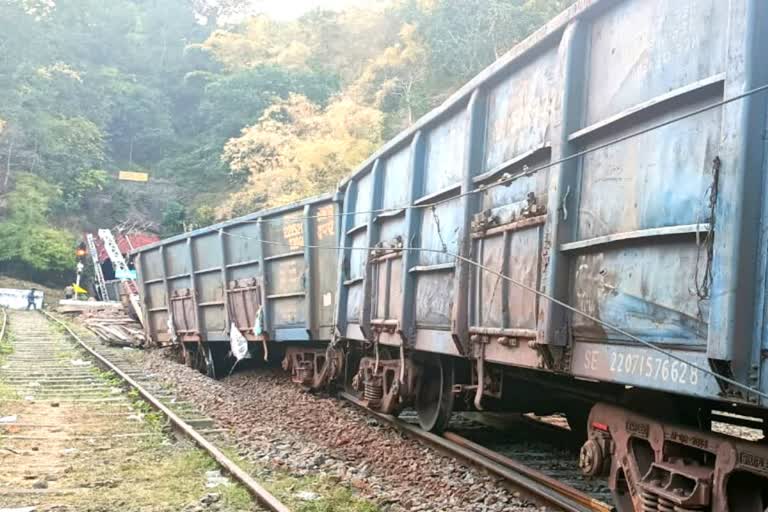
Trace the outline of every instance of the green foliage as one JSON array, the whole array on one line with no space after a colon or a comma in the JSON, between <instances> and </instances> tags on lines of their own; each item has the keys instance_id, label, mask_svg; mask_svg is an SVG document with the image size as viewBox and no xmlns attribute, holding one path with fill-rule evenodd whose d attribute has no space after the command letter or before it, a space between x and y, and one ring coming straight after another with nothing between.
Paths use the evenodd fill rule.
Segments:
<instances>
[{"instance_id":1,"label":"green foliage","mask_svg":"<svg viewBox=\"0 0 768 512\"><path fill-rule=\"evenodd\" d=\"M74 237L64 230L54 228L48 224L48 218L52 202L61 197L61 190L38 177L30 174L18 175L15 189L7 197L9 214L6 221L0 222L0 238L3 242L0 246L0 262L16 262L36 271L64 271L73 268L75 263L73 248L75 244Z\"/></svg>"},{"instance_id":2,"label":"green foliage","mask_svg":"<svg viewBox=\"0 0 768 512\"><path fill-rule=\"evenodd\" d=\"M223 157L233 171L248 176L247 184L219 210L219 216L230 216L265 206L276 206L296 201L309 195L315 195L331 190L345 174L371 153L380 142L383 129L383 115L379 110L361 105L350 99L340 97L323 109L304 96L292 95L287 100L274 104L256 124L245 129L240 137L231 139L224 149Z\"/></svg>"},{"instance_id":3,"label":"green foliage","mask_svg":"<svg viewBox=\"0 0 768 512\"><path fill-rule=\"evenodd\" d=\"M17 261L39 270L70 267L69 235L57 223L76 232L108 227L125 220L153 221L166 234L174 234L232 216L329 190L383 141L412 123L573 0L392 0L375 8L315 9L294 20L282 21L262 16L232 16L253 4L247 0L75 0L52 2L44 0L0 0L0 56L0 206L3 219L0 229L12 241L0 247L1 261ZM113 177L122 169L140 169L153 175L150 185L120 183ZM34 178L40 189L28 186Z\"/></svg>"},{"instance_id":4,"label":"green foliage","mask_svg":"<svg viewBox=\"0 0 768 512\"><path fill-rule=\"evenodd\" d=\"M39 161L37 167L44 171L47 177L52 177L58 182L65 186L78 175L81 170L101 167L105 158L103 136L100 129L91 121L82 117L68 118L53 118L42 115L38 123L33 128L38 143L37 154Z\"/></svg>"},{"instance_id":5,"label":"green foliage","mask_svg":"<svg viewBox=\"0 0 768 512\"><path fill-rule=\"evenodd\" d=\"M81 208L85 199L89 194L103 191L110 180L107 171L95 169L90 169L79 172L72 181L71 185L64 190L64 203L69 208Z\"/></svg>"},{"instance_id":6,"label":"green foliage","mask_svg":"<svg viewBox=\"0 0 768 512\"><path fill-rule=\"evenodd\" d=\"M458 84L464 83L486 66L498 58L529 34L573 2L573 0L445 0L433 2L432 6L417 8L412 0L409 10L429 50L429 79L436 88L452 89Z\"/></svg>"},{"instance_id":7,"label":"green foliage","mask_svg":"<svg viewBox=\"0 0 768 512\"><path fill-rule=\"evenodd\" d=\"M174 234L184 232L186 229L187 213L183 204L175 201L170 201L163 212L162 223L163 235L170 236Z\"/></svg>"}]
</instances>

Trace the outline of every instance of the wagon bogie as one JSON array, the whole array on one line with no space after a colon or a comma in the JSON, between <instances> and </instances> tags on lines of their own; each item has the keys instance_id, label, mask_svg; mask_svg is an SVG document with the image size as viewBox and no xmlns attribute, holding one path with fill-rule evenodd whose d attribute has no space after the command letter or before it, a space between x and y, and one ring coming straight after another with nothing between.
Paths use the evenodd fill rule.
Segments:
<instances>
[{"instance_id":1,"label":"wagon bogie","mask_svg":"<svg viewBox=\"0 0 768 512\"><path fill-rule=\"evenodd\" d=\"M618 510L672 510L760 511L765 509L765 490L768 486L768 473L766 467L768 448L764 445L669 422L654 416L641 415L610 404L597 404L589 416L589 439L581 450L580 465L586 475L607 475Z\"/></svg>"}]
</instances>

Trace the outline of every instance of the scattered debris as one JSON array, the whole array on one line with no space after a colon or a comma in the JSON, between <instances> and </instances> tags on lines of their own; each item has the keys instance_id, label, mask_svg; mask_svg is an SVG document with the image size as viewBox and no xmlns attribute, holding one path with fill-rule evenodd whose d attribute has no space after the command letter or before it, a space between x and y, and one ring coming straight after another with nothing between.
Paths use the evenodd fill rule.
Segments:
<instances>
[{"instance_id":1,"label":"scattered debris","mask_svg":"<svg viewBox=\"0 0 768 512\"><path fill-rule=\"evenodd\" d=\"M221 500L221 495L217 493L209 493L207 494L201 498L200 503L207 505L209 505L217 502Z\"/></svg>"},{"instance_id":2,"label":"scattered debris","mask_svg":"<svg viewBox=\"0 0 768 512\"><path fill-rule=\"evenodd\" d=\"M85 301L66 301L62 301L57 311L64 314L73 315L75 320L87 328L109 345L120 346L129 349L143 346L145 342L145 336L141 324L129 316L121 303L97 303Z\"/></svg>"},{"instance_id":3,"label":"scattered debris","mask_svg":"<svg viewBox=\"0 0 768 512\"><path fill-rule=\"evenodd\" d=\"M309 491L300 491L295 494L296 498L302 501L315 501L319 499L319 495L316 493Z\"/></svg>"},{"instance_id":4,"label":"scattered debris","mask_svg":"<svg viewBox=\"0 0 768 512\"><path fill-rule=\"evenodd\" d=\"M92 362L81 360L83 359L73 359L69 361L72 366L90 366Z\"/></svg>"},{"instance_id":5,"label":"scattered debris","mask_svg":"<svg viewBox=\"0 0 768 512\"><path fill-rule=\"evenodd\" d=\"M0 424L15 423L17 422L17 416L15 415L11 415L13 416L8 416L0 417Z\"/></svg>"},{"instance_id":6,"label":"scattered debris","mask_svg":"<svg viewBox=\"0 0 768 512\"><path fill-rule=\"evenodd\" d=\"M227 477L223 476L220 470L206 471L206 488L214 488L220 486L228 486L232 484L232 483Z\"/></svg>"}]
</instances>

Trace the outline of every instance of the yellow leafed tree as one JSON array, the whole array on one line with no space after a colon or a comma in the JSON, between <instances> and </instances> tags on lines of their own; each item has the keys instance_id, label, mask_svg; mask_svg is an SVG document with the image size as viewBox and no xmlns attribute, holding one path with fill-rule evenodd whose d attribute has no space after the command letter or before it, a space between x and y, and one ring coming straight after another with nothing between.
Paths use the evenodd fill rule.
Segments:
<instances>
[{"instance_id":1,"label":"yellow leafed tree","mask_svg":"<svg viewBox=\"0 0 768 512\"><path fill-rule=\"evenodd\" d=\"M217 216L223 218L248 212L261 207L272 207L296 201L309 196L331 191L340 179L372 153L381 141L383 126L383 114L377 109L361 105L346 97L339 97L323 109L301 95L292 95L287 99L276 103L269 108L257 123L244 129L240 137L232 139L226 144L222 157L234 173L247 175L247 183L244 188L230 197L229 201L217 211Z\"/></svg>"},{"instance_id":2,"label":"yellow leafed tree","mask_svg":"<svg viewBox=\"0 0 768 512\"><path fill-rule=\"evenodd\" d=\"M397 43L387 48L371 60L360 76L350 87L351 92L361 103L374 105L382 111L403 113L403 125L397 128L404 128L414 122L417 108L422 97L419 90L426 78L426 71L428 63L428 50L419 36L417 26L405 23L400 30Z\"/></svg>"},{"instance_id":3,"label":"yellow leafed tree","mask_svg":"<svg viewBox=\"0 0 768 512\"><path fill-rule=\"evenodd\" d=\"M209 52L229 71L243 70L266 64L277 64L294 68L304 68L311 53L310 49L301 41L302 36L296 23L281 23L262 15L251 17L235 30L218 30L212 33L206 41L200 45L193 45Z\"/></svg>"}]
</instances>

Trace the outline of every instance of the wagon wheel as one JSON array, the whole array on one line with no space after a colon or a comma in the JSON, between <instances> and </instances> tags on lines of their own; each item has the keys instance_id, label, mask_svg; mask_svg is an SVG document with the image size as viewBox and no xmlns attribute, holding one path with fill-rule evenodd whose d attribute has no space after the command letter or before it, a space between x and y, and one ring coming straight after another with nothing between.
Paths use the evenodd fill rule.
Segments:
<instances>
[{"instance_id":1,"label":"wagon wheel","mask_svg":"<svg viewBox=\"0 0 768 512\"><path fill-rule=\"evenodd\" d=\"M196 352L197 346L185 343L181 343L181 347L180 362L188 367L192 368L196 368Z\"/></svg>"},{"instance_id":2,"label":"wagon wheel","mask_svg":"<svg viewBox=\"0 0 768 512\"><path fill-rule=\"evenodd\" d=\"M443 357L436 357L422 363L422 371L417 391L415 402L419 423L424 430L439 433L446 429L450 420L454 400L453 389L455 377L454 365L450 359Z\"/></svg>"},{"instance_id":3,"label":"wagon wheel","mask_svg":"<svg viewBox=\"0 0 768 512\"><path fill-rule=\"evenodd\" d=\"M230 355L229 350L229 345L220 343L208 343L206 347L205 358L205 368L203 371L207 376L213 379L218 380L228 376L233 365L233 359Z\"/></svg>"},{"instance_id":4,"label":"wagon wheel","mask_svg":"<svg viewBox=\"0 0 768 512\"><path fill-rule=\"evenodd\" d=\"M207 371L207 364L204 352L200 348L199 344L183 344L183 359L186 366L205 374Z\"/></svg>"},{"instance_id":5,"label":"wagon wheel","mask_svg":"<svg viewBox=\"0 0 768 512\"><path fill-rule=\"evenodd\" d=\"M207 365L206 354L202 349L198 348L195 353L194 369L195 367L200 373L207 374Z\"/></svg>"}]
</instances>

